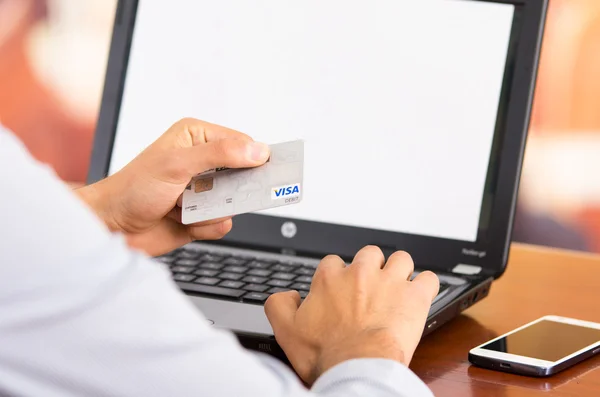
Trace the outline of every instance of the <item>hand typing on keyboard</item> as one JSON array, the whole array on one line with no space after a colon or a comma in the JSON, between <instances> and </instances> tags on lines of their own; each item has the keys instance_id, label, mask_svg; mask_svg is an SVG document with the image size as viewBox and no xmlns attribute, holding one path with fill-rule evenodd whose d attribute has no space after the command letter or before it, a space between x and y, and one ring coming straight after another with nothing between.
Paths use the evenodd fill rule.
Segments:
<instances>
[{"instance_id":1,"label":"hand typing on keyboard","mask_svg":"<svg viewBox=\"0 0 600 397\"><path fill-rule=\"evenodd\" d=\"M377 247L366 247L358 253L350 266L346 266L343 260L335 256L325 257L314 274L310 291L302 303L298 291L289 291L270 295L264 307L278 342L302 379L310 384L328 369L346 360L357 358L384 358L398 361L408 366L420 339L431 304L438 292L439 284L437 276L430 272L422 272L410 282L414 266L412 259L406 252L395 253L385 262L383 253Z\"/></svg>"}]
</instances>

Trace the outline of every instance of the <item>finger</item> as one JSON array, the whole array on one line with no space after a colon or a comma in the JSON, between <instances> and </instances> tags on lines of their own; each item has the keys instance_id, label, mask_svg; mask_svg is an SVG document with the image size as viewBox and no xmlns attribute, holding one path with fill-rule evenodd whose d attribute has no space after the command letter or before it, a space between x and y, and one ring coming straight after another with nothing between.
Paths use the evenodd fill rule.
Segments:
<instances>
[{"instance_id":1,"label":"finger","mask_svg":"<svg viewBox=\"0 0 600 397\"><path fill-rule=\"evenodd\" d=\"M182 220L182 211L181 207L177 206L167 213L166 218L181 224Z\"/></svg>"},{"instance_id":2,"label":"finger","mask_svg":"<svg viewBox=\"0 0 600 397\"><path fill-rule=\"evenodd\" d=\"M236 139L223 139L192 147L181 149L182 158L180 163L185 167L190 178L200 173L210 169L222 167L237 168L243 168L256 167L265 163L268 159L270 155L270 148L265 144Z\"/></svg>"},{"instance_id":3,"label":"finger","mask_svg":"<svg viewBox=\"0 0 600 397\"><path fill-rule=\"evenodd\" d=\"M231 218L221 222L208 225L198 226L188 226L187 228L188 234L191 240L217 240L222 238L230 232L232 228L232 222Z\"/></svg>"},{"instance_id":4,"label":"finger","mask_svg":"<svg viewBox=\"0 0 600 397\"><path fill-rule=\"evenodd\" d=\"M409 280L414 271L414 263L411 256L406 252L402 251L398 251L393 254L389 257L387 262L384 267L384 271L393 275L395 275L404 280Z\"/></svg>"},{"instance_id":5,"label":"finger","mask_svg":"<svg viewBox=\"0 0 600 397\"><path fill-rule=\"evenodd\" d=\"M208 123L209 127L207 129L205 137L206 137L206 142L216 141L222 139L239 139L249 141L253 141L253 139L248 135L236 130L222 126L216 124Z\"/></svg>"},{"instance_id":6,"label":"finger","mask_svg":"<svg viewBox=\"0 0 600 397\"><path fill-rule=\"evenodd\" d=\"M291 335L293 331L293 326L296 313L300 305L301 301L300 294L296 291L285 291L287 292L277 293L270 296L265 303L265 313L272 327L275 337L281 344L283 339L285 339L286 335Z\"/></svg>"},{"instance_id":7,"label":"finger","mask_svg":"<svg viewBox=\"0 0 600 397\"><path fill-rule=\"evenodd\" d=\"M354 258L351 265L353 267L370 267L374 269L381 269L384 265L385 261L385 257L381 249L375 246L366 246L357 253Z\"/></svg>"},{"instance_id":8,"label":"finger","mask_svg":"<svg viewBox=\"0 0 600 397\"><path fill-rule=\"evenodd\" d=\"M183 205L182 201L183 199L183 194L181 194L178 198L176 204L180 209Z\"/></svg>"},{"instance_id":9,"label":"finger","mask_svg":"<svg viewBox=\"0 0 600 397\"><path fill-rule=\"evenodd\" d=\"M182 222L182 208L176 205L166 216L167 218L180 223ZM211 225L223 222L227 220L232 219L232 217L222 217L224 218L219 218L205 221L186 225L183 226L204 226Z\"/></svg>"},{"instance_id":10,"label":"finger","mask_svg":"<svg viewBox=\"0 0 600 397\"><path fill-rule=\"evenodd\" d=\"M169 129L168 134L174 135L182 140L180 147L189 147L223 139L236 139L248 141L253 140L247 135L235 130L214 124L192 118L186 118L177 122Z\"/></svg>"},{"instance_id":11,"label":"finger","mask_svg":"<svg viewBox=\"0 0 600 397\"><path fill-rule=\"evenodd\" d=\"M231 218L233 217L224 217L222 218L221 218L209 220L202 222L195 223L187 225L189 227L197 227L213 225L225 222L233 219Z\"/></svg>"},{"instance_id":12,"label":"finger","mask_svg":"<svg viewBox=\"0 0 600 397\"><path fill-rule=\"evenodd\" d=\"M187 229L179 223L168 219L165 219L149 231L141 234L128 234L126 237L130 247L143 250L151 256L156 256L164 254L191 242Z\"/></svg>"},{"instance_id":13,"label":"finger","mask_svg":"<svg viewBox=\"0 0 600 397\"><path fill-rule=\"evenodd\" d=\"M333 255L329 255L322 259L317 268L313 276L313 280L318 280L323 277L327 277L328 274L336 273L342 271L346 266L345 262L339 256Z\"/></svg>"},{"instance_id":14,"label":"finger","mask_svg":"<svg viewBox=\"0 0 600 397\"><path fill-rule=\"evenodd\" d=\"M412 282L413 286L414 286L420 290L433 302L439 291L439 278L433 272L429 271L425 271L416 276Z\"/></svg>"}]
</instances>

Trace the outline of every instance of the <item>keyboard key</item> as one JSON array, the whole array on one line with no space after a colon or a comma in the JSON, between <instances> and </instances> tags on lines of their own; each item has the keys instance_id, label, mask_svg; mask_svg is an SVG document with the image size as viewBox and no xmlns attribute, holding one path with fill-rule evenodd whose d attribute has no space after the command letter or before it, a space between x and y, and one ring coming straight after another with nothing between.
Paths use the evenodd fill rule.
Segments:
<instances>
[{"instance_id":1,"label":"keyboard key","mask_svg":"<svg viewBox=\"0 0 600 397\"><path fill-rule=\"evenodd\" d=\"M248 301L263 302L269 297L269 294L262 293L258 292L250 292L243 296L243 299Z\"/></svg>"},{"instance_id":2,"label":"keyboard key","mask_svg":"<svg viewBox=\"0 0 600 397\"><path fill-rule=\"evenodd\" d=\"M223 266L222 264L211 262L204 262L199 265L200 268L202 268L214 270L220 270Z\"/></svg>"},{"instance_id":3,"label":"keyboard key","mask_svg":"<svg viewBox=\"0 0 600 397\"><path fill-rule=\"evenodd\" d=\"M268 279L264 277L252 276L247 276L242 280L248 283L261 284L265 283Z\"/></svg>"},{"instance_id":4,"label":"keyboard key","mask_svg":"<svg viewBox=\"0 0 600 397\"><path fill-rule=\"evenodd\" d=\"M195 275L189 274L184 274L178 273L173 275L173 279L177 281L180 281L189 282L195 279L196 277Z\"/></svg>"},{"instance_id":5,"label":"keyboard key","mask_svg":"<svg viewBox=\"0 0 600 397\"><path fill-rule=\"evenodd\" d=\"M177 254L178 258L187 259L192 259L197 258L198 254L194 252L190 251L182 250Z\"/></svg>"},{"instance_id":6,"label":"keyboard key","mask_svg":"<svg viewBox=\"0 0 600 397\"><path fill-rule=\"evenodd\" d=\"M290 286L290 288L294 290L299 290L297 291L304 290L306 291L310 290L310 284L302 283L296 283Z\"/></svg>"},{"instance_id":7,"label":"keyboard key","mask_svg":"<svg viewBox=\"0 0 600 397\"><path fill-rule=\"evenodd\" d=\"M223 279L232 280L236 281L241 279L243 276L243 275L238 273L222 272L224 273L220 273L218 277L222 278Z\"/></svg>"},{"instance_id":8,"label":"keyboard key","mask_svg":"<svg viewBox=\"0 0 600 397\"><path fill-rule=\"evenodd\" d=\"M272 272L267 270L259 269L252 269L246 273L249 275L257 276L261 277L265 277L269 276Z\"/></svg>"},{"instance_id":9,"label":"keyboard key","mask_svg":"<svg viewBox=\"0 0 600 397\"><path fill-rule=\"evenodd\" d=\"M183 266L175 266L170 269L175 273L191 273L194 269L193 267Z\"/></svg>"},{"instance_id":10,"label":"keyboard key","mask_svg":"<svg viewBox=\"0 0 600 397\"><path fill-rule=\"evenodd\" d=\"M208 294L228 297L235 298L239 298L246 293L246 291L206 285L191 283L181 282L177 282L177 284L182 290L192 292Z\"/></svg>"},{"instance_id":11,"label":"keyboard key","mask_svg":"<svg viewBox=\"0 0 600 397\"><path fill-rule=\"evenodd\" d=\"M200 248L192 245L193 246L187 246L183 248L178 250L177 252L185 251L194 253L196 256L196 257L204 255L208 253L208 252L203 249Z\"/></svg>"},{"instance_id":12,"label":"keyboard key","mask_svg":"<svg viewBox=\"0 0 600 397\"><path fill-rule=\"evenodd\" d=\"M224 258L221 256L210 254L206 254L202 256L199 258L203 261L210 262L219 262L223 260Z\"/></svg>"},{"instance_id":13,"label":"keyboard key","mask_svg":"<svg viewBox=\"0 0 600 397\"><path fill-rule=\"evenodd\" d=\"M289 291L289 289L288 288L284 288L274 287L267 291L267 293L272 294L276 293Z\"/></svg>"},{"instance_id":14,"label":"keyboard key","mask_svg":"<svg viewBox=\"0 0 600 397\"><path fill-rule=\"evenodd\" d=\"M270 264L271 265L278 263L278 260L274 259L264 258L259 258L258 261Z\"/></svg>"},{"instance_id":15,"label":"keyboard key","mask_svg":"<svg viewBox=\"0 0 600 397\"><path fill-rule=\"evenodd\" d=\"M164 257L159 257L155 259L158 260L158 261L166 264L172 264L175 259L175 258L167 256Z\"/></svg>"},{"instance_id":16,"label":"keyboard key","mask_svg":"<svg viewBox=\"0 0 600 397\"><path fill-rule=\"evenodd\" d=\"M230 280L226 280L217 285L228 288L237 289L243 286L244 284L243 282Z\"/></svg>"},{"instance_id":17,"label":"keyboard key","mask_svg":"<svg viewBox=\"0 0 600 397\"><path fill-rule=\"evenodd\" d=\"M294 269L292 268L294 267L281 264L277 264L270 269L277 272L288 272Z\"/></svg>"},{"instance_id":18,"label":"keyboard key","mask_svg":"<svg viewBox=\"0 0 600 397\"><path fill-rule=\"evenodd\" d=\"M271 264L266 262L260 261L251 261L245 266L247 266L254 269L266 269L270 268Z\"/></svg>"},{"instance_id":19,"label":"keyboard key","mask_svg":"<svg viewBox=\"0 0 600 397\"><path fill-rule=\"evenodd\" d=\"M301 290L300 292L299 290L299 292L301 299L307 298L305 297L308 295L308 291Z\"/></svg>"},{"instance_id":20,"label":"keyboard key","mask_svg":"<svg viewBox=\"0 0 600 397\"><path fill-rule=\"evenodd\" d=\"M267 282L267 284L271 286L278 287L287 287L292 283L288 281L276 279L273 279Z\"/></svg>"},{"instance_id":21,"label":"keyboard key","mask_svg":"<svg viewBox=\"0 0 600 397\"><path fill-rule=\"evenodd\" d=\"M245 273L248 269L247 267L239 266L228 266L223 269L223 270L228 272L241 273Z\"/></svg>"},{"instance_id":22,"label":"keyboard key","mask_svg":"<svg viewBox=\"0 0 600 397\"><path fill-rule=\"evenodd\" d=\"M310 276L314 275L315 269L310 268L306 267L299 267L299 268L295 270L295 274L306 275Z\"/></svg>"},{"instance_id":23,"label":"keyboard key","mask_svg":"<svg viewBox=\"0 0 600 397\"><path fill-rule=\"evenodd\" d=\"M230 257L221 262L225 265L240 266L246 264L247 260L242 259L233 257Z\"/></svg>"},{"instance_id":24,"label":"keyboard key","mask_svg":"<svg viewBox=\"0 0 600 397\"><path fill-rule=\"evenodd\" d=\"M274 273L271 277L276 279L287 280L293 280L296 276L296 275L291 273L277 272L279 273Z\"/></svg>"},{"instance_id":25,"label":"keyboard key","mask_svg":"<svg viewBox=\"0 0 600 397\"><path fill-rule=\"evenodd\" d=\"M213 277L219 273L219 271L218 270L200 269L196 271L193 273L199 276L209 277Z\"/></svg>"},{"instance_id":26,"label":"keyboard key","mask_svg":"<svg viewBox=\"0 0 600 397\"><path fill-rule=\"evenodd\" d=\"M312 283L312 277L310 276L300 276L296 278L295 281L301 283L308 283L308 284Z\"/></svg>"},{"instance_id":27,"label":"keyboard key","mask_svg":"<svg viewBox=\"0 0 600 397\"><path fill-rule=\"evenodd\" d=\"M199 264L197 260L189 259L177 259L179 260L175 261L175 264L181 266L191 266L193 267Z\"/></svg>"},{"instance_id":28,"label":"keyboard key","mask_svg":"<svg viewBox=\"0 0 600 397\"><path fill-rule=\"evenodd\" d=\"M209 277L199 277L199 278L195 280L195 283L210 285L214 285L220 282L221 280L217 278Z\"/></svg>"},{"instance_id":29,"label":"keyboard key","mask_svg":"<svg viewBox=\"0 0 600 397\"><path fill-rule=\"evenodd\" d=\"M250 291L259 292L263 292L268 289L268 287L264 285L254 284L248 284L244 286L243 289Z\"/></svg>"}]
</instances>

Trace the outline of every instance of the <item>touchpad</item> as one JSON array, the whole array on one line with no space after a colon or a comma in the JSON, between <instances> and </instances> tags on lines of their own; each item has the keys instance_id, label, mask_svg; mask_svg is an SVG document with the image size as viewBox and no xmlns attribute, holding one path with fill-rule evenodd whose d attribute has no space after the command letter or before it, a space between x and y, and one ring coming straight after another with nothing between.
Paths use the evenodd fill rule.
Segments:
<instances>
[{"instance_id":1,"label":"touchpad","mask_svg":"<svg viewBox=\"0 0 600 397\"><path fill-rule=\"evenodd\" d=\"M264 307L260 305L245 304L241 303L193 296L188 296L210 322L216 327L236 331L272 336L273 332L264 312Z\"/></svg>"}]
</instances>

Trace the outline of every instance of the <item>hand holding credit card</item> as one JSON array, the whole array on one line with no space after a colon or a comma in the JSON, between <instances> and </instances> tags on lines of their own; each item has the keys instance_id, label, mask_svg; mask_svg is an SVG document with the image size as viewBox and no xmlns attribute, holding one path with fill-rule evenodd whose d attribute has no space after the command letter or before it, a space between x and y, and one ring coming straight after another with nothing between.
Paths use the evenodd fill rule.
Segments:
<instances>
[{"instance_id":1,"label":"hand holding credit card","mask_svg":"<svg viewBox=\"0 0 600 397\"><path fill-rule=\"evenodd\" d=\"M298 203L302 200L303 182L304 142L300 140L271 145L271 155L268 161L260 167L240 169L219 168L206 171L194 177L183 193L182 208L182 223L186 225L256 211Z\"/></svg>"}]
</instances>

